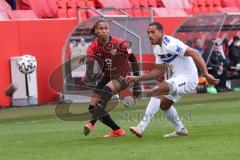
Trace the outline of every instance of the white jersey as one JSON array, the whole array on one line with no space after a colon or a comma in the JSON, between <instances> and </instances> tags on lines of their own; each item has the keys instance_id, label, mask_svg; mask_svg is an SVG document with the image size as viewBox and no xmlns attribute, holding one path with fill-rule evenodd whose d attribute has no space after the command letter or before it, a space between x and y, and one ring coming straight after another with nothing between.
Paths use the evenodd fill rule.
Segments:
<instances>
[{"instance_id":1,"label":"white jersey","mask_svg":"<svg viewBox=\"0 0 240 160\"><path fill-rule=\"evenodd\" d=\"M190 57L184 56L185 53L188 46L186 45L181 41L175 38L170 36L164 35L162 43L162 46L158 45L157 44L154 48L154 52L156 59L155 63L158 64L163 64L163 63L167 64L171 64L172 68L172 76L174 77L181 74L192 74L193 76L197 76L197 69L195 64L192 58Z\"/></svg>"}]
</instances>

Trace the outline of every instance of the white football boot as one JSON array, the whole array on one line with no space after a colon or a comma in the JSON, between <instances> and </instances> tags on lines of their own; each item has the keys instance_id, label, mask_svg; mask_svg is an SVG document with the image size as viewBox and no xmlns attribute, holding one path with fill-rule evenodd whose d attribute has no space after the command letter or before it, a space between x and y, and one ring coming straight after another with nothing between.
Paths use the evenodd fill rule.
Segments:
<instances>
[{"instance_id":1,"label":"white football boot","mask_svg":"<svg viewBox=\"0 0 240 160\"><path fill-rule=\"evenodd\" d=\"M166 134L163 136L164 138L171 137L184 136L188 136L189 134L186 128L181 128L183 129L176 131L178 130L173 131L172 133Z\"/></svg>"},{"instance_id":2,"label":"white football boot","mask_svg":"<svg viewBox=\"0 0 240 160\"><path fill-rule=\"evenodd\" d=\"M142 138L143 134L143 132L139 125L135 127L130 127L130 131L134 134L139 138Z\"/></svg>"}]
</instances>

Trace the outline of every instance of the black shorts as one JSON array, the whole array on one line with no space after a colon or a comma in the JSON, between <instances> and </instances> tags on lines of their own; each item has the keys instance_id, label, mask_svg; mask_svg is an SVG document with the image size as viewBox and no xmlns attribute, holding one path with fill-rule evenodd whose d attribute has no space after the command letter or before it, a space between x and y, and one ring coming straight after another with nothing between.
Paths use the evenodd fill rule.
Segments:
<instances>
[{"instance_id":1,"label":"black shorts","mask_svg":"<svg viewBox=\"0 0 240 160\"><path fill-rule=\"evenodd\" d=\"M92 91L95 93L99 94L99 92L106 84L112 80L117 80L120 84L120 88L121 88L120 90L126 89L128 86L127 82L126 84L125 81L125 77L121 76L112 78L110 77L104 77L106 76L102 77L99 81L98 79L97 84L94 90Z\"/></svg>"}]
</instances>

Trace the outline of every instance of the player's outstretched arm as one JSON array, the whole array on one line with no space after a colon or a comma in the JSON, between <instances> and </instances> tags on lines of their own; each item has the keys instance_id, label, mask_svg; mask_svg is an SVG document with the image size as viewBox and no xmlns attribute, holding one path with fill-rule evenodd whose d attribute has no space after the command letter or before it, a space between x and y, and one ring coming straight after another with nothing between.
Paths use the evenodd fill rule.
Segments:
<instances>
[{"instance_id":1,"label":"player's outstretched arm","mask_svg":"<svg viewBox=\"0 0 240 160\"><path fill-rule=\"evenodd\" d=\"M128 83L128 84L132 82L136 82L134 83L141 81L143 81L152 80L164 75L165 71L167 66L164 64L157 64L155 69L148 73L144 75L140 76L127 76L125 79L126 83Z\"/></svg>"},{"instance_id":2,"label":"player's outstretched arm","mask_svg":"<svg viewBox=\"0 0 240 160\"><path fill-rule=\"evenodd\" d=\"M129 60L131 63L130 62L131 66L132 72L134 76L139 76L139 66L136 58L134 54L132 52L129 56Z\"/></svg>"},{"instance_id":3,"label":"player's outstretched arm","mask_svg":"<svg viewBox=\"0 0 240 160\"><path fill-rule=\"evenodd\" d=\"M129 56L129 60L131 63L131 69L134 76L139 76L139 66L136 58L134 54L132 53L131 52ZM133 96L135 97L139 97L141 94L141 88L138 82L136 82L133 86Z\"/></svg>"},{"instance_id":4,"label":"player's outstretched arm","mask_svg":"<svg viewBox=\"0 0 240 160\"><path fill-rule=\"evenodd\" d=\"M193 58L194 61L201 71L204 77L205 77L209 84L214 84L214 85L219 83L220 80L219 79L215 79L211 74L209 74L205 63L203 59L195 50L190 47L188 47L185 53L185 56L189 56Z\"/></svg>"}]
</instances>

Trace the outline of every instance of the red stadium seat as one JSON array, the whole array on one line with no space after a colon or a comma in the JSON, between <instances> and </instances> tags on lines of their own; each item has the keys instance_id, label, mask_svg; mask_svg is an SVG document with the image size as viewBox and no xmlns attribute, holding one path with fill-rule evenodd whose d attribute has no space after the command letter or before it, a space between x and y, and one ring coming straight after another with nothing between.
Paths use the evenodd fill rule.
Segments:
<instances>
[{"instance_id":1,"label":"red stadium seat","mask_svg":"<svg viewBox=\"0 0 240 160\"><path fill-rule=\"evenodd\" d=\"M57 17L60 18L67 18L67 13L66 9L62 8L59 8L57 11Z\"/></svg>"},{"instance_id":2,"label":"red stadium seat","mask_svg":"<svg viewBox=\"0 0 240 160\"><path fill-rule=\"evenodd\" d=\"M157 7L165 7L162 1L161 0L157 0Z\"/></svg>"},{"instance_id":3,"label":"red stadium seat","mask_svg":"<svg viewBox=\"0 0 240 160\"><path fill-rule=\"evenodd\" d=\"M98 14L94 11L90 9L87 9L87 13L88 17L94 16L98 16ZM86 1L86 6L89 7L96 8L95 2L93 1Z\"/></svg>"},{"instance_id":4,"label":"red stadium seat","mask_svg":"<svg viewBox=\"0 0 240 160\"><path fill-rule=\"evenodd\" d=\"M133 11L133 15L137 17L139 17L143 16L141 10L139 9L134 9Z\"/></svg>"},{"instance_id":5,"label":"red stadium seat","mask_svg":"<svg viewBox=\"0 0 240 160\"><path fill-rule=\"evenodd\" d=\"M213 0L213 6L216 8L222 7L221 2L220 0Z\"/></svg>"},{"instance_id":6,"label":"red stadium seat","mask_svg":"<svg viewBox=\"0 0 240 160\"><path fill-rule=\"evenodd\" d=\"M206 6L208 10L209 13L215 13L218 11L214 8L213 1L214 0L205 0Z\"/></svg>"},{"instance_id":7,"label":"red stadium seat","mask_svg":"<svg viewBox=\"0 0 240 160\"><path fill-rule=\"evenodd\" d=\"M237 1L235 0L222 0L222 6L225 7L237 7L238 5Z\"/></svg>"},{"instance_id":8,"label":"red stadium seat","mask_svg":"<svg viewBox=\"0 0 240 160\"><path fill-rule=\"evenodd\" d=\"M190 15L194 15L193 10L192 8L184 8L184 11Z\"/></svg>"},{"instance_id":9,"label":"red stadium seat","mask_svg":"<svg viewBox=\"0 0 240 160\"><path fill-rule=\"evenodd\" d=\"M58 16L56 15L57 11L57 7L58 9L57 3L56 1L42 0L25 0L24 3L25 7L26 5L30 6L31 10L33 10L33 11L37 17L42 18L52 18Z\"/></svg>"},{"instance_id":10,"label":"red stadium seat","mask_svg":"<svg viewBox=\"0 0 240 160\"><path fill-rule=\"evenodd\" d=\"M213 7L213 0L205 0L206 7Z\"/></svg>"},{"instance_id":11,"label":"red stadium seat","mask_svg":"<svg viewBox=\"0 0 240 160\"><path fill-rule=\"evenodd\" d=\"M189 0L189 1L193 7L198 7L198 0Z\"/></svg>"},{"instance_id":12,"label":"red stadium seat","mask_svg":"<svg viewBox=\"0 0 240 160\"><path fill-rule=\"evenodd\" d=\"M206 7L205 0L198 0L198 8L199 8L201 13L204 14L208 13L208 9Z\"/></svg>"},{"instance_id":13,"label":"red stadium seat","mask_svg":"<svg viewBox=\"0 0 240 160\"><path fill-rule=\"evenodd\" d=\"M217 13L219 11L215 8L213 7L209 7L207 8L209 13Z\"/></svg>"},{"instance_id":14,"label":"red stadium seat","mask_svg":"<svg viewBox=\"0 0 240 160\"><path fill-rule=\"evenodd\" d=\"M67 14L68 18L77 18L77 10L72 8L70 8L67 10Z\"/></svg>"},{"instance_id":15,"label":"red stadium seat","mask_svg":"<svg viewBox=\"0 0 240 160\"><path fill-rule=\"evenodd\" d=\"M183 6L184 6L183 10L190 15L195 15L193 14L193 10L192 7L193 9L193 4L188 0L182 0ZM196 5L197 7L197 4Z\"/></svg>"},{"instance_id":16,"label":"red stadium seat","mask_svg":"<svg viewBox=\"0 0 240 160\"><path fill-rule=\"evenodd\" d=\"M76 9L77 7L77 5L76 0L67 0L67 8Z\"/></svg>"},{"instance_id":17,"label":"red stadium seat","mask_svg":"<svg viewBox=\"0 0 240 160\"><path fill-rule=\"evenodd\" d=\"M148 0L149 7L153 7L157 8L158 7L157 4L157 0Z\"/></svg>"},{"instance_id":18,"label":"red stadium seat","mask_svg":"<svg viewBox=\"0 0 240 160\"><path fill-rule=\"evenodd\" d=\"M215 8L213 7L209 7L207 8L209 13L217 13L219 11Z\"/></svg>"},{"instance_id":19,"label":"red stadium seat","mask_svg":"<svg viewBox=\"0 0 240 160\"><path fill-rule=\"evenodd\" d=\"M85 7L86 5L85 1L83 0L76 0L76 5L78 8L81 7Z\"/></svg>"},{"instance_id":20,"label":"red stadium seat","mask_svg":"<svg viewBox=\"0 0 240 160\"><path fill-rule=\"evenodd\" d=\"M115 3L114 2L116 1L112 0L97 0L95 1L96 3L96 8L114 8L115 7Z\"/></svg>"},{"instance_id":21,"label":"red stadium seat","mask_svg":"<svg viewBox=\"0 0 240 160\"><path fill-rule=\"evenodd\" d=\"M80 10L80 20L82 21L88 18L89 17L94 16L89 14L87 14L89 13L84 10Z\"/></svg>"},{"instance_id":22,"label":"red stadium seat","mask_svg":"<svg viewBox=\"0 0 240 160\"><path fill-rule=\"evenodd\" d=\"M143 17L144 16L150 16L150 10L148 9L141 9Z\"/></svg>"},{"instance_id":23,"label":"red stadium seat","mask_svg":"<svg viewBox=\"0 0 240 160\"><path fill-rule=\"evenodd\" d=\"M198 0L197 3L198 1L198 6L201 7L205 7L206 6L205 1L206 0Z\"/></svg>"},{"instance_id":24,"label":"red stadium seat","mask_svg":"<svg viewBox=\"0 0 240 160\"><path fill-rule=\"evenodd\" d=\"M139 10L140 6L139 0L130 0L131 4L132 2L133 11L133 15L137 17L139 17L143 16L141 9L140 8Z\"/></svg>"},{"instance_id":25,"label":"red stadium seat","mask_svg":"<svg viewBox=\"0 0 240 160\"><path fill-rule=\"evenodd\" d=\"M221 13L236 13L240 12L240 9L237 7L226 7L222 8L217 8L217 11Z\"/></svg>"},{"instance_id":26,"label":"red stadium seat","mask_svg":"<svg viewBox=\"0 0 240 160\"><path fill-rule=\"evenodd\" d=\"M201 14L201 10L197 7L193 7L192 11L193 15L197 15Z\"/></svg>"},{"instance_id":27,"label":"red stadium seat","mask_svg":"<svg viewBox=\"0 0 240 160\"><path fill-rule=\"evenodd\" d=\"M202 14L206 14L210 12L209 11L206 7L199 7L200 10Z\"/></svg>"},{"instance_id":28,"label":"red stadium seat","mask_svg":"<svg viewBox=\"0 0 240 160\"><path fill-rule=\"evenodd\" d=\"M148 7L148 0L140 0L139 2L139 6L142 7Z\"/></svg>"},{"instance_id":29,"label":"red stadium seat","mask_svg":"<svg viewBox=\"0 0 240 160\"><path fill-rule=\"evenodd\" d=\"M124 10L128 15L133 16L134 16L133 10L129 9L126 9Z\"/></svg>"},{"instance_id":30,"label":"red stadium seat","mask_svg":"<svg viewBox=\"0 0 240 160\"><path fill-rule=\"evenodd\" d=\"M128 0L115 0L116 2L114 3L116 3L115 7L118 8L132 8L133 7L130 1Z\"/></svg>"},{"instance_id":31,"label":"red stadium seat","mask_svg":"<svg viewBox=\"0 0 240 160\"><path fill-rule=\"evenodd\" d=\"M131 4L132 4L133 8L139 8L140 7L140 3L139 0L130 0Z\"/></svg>"},{"instance_id":32,"label":"red stadium seat","mask_svg":"<svg viewBox=\"0 0 240 160\"><path fill-rule=\"evenodd\" d=\"M57 0L57 3L56 1L58 8L62 8L66 9L67 7L67 0Z\"/></svg>"},{"instance_id":33,"label":"red stadium seat","mask_svg":"<svg viewBox=\"0 0 240 160\"><path fill-rule=\"evenodd\" d=\"M188 13L181 9L174 9L158 8L154 8L154 14L155 16L164 17L185 17L189 15Z\"/></svg>"},{"instance_id":34,"label":"red stadium seat","mask_svg":"<svg viewBox=\"0 0 240 160\"><path fill-rule=\"evenodd\" d=\"M141 10L143 16L150 16L150 11L151 10L147 9L148 8L148 4L148 0L140 0L139 3L140 7L147 7L142 9Z\"/></svg>"},{"instance_id":35,"label":"red stadium seat","mask_svg":"<svg viewBox=\"0 0 240 160\"><path fill-rule=\"evenodd\" d=\"M12 10L14 11L9 10L7 12L9 17L11 17L9 18L13 20L20 19L38 19L37 17L32 10Z\"/></svg>"},{"instance_id":36,"label":"red stadium seat","mask_svg":"<svg viewBox=\"0 0 240 160\"><path fill-rule=\"evenodd\" d=\"M95 2L91 0L87 1L86 2L86 6L96 8Z\"/></svg>"}]
</instances>

